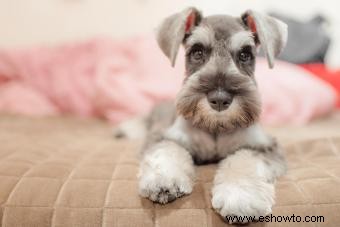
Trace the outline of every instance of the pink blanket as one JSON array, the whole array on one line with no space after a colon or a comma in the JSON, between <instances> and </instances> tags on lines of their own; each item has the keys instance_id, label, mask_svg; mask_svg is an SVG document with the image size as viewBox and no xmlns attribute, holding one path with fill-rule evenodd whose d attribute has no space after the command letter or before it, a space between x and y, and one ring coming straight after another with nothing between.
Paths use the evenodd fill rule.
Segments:
<instances>
[{"instance_id":1,"label":"pink blanket","mask_svg":"<svg viewBox=\"0 0 340 227\"><path fill-rule=\"evenodd\" d=\"M156 103L163 100L173 99L181 84L184 75L183 54L180 55L175 68L171 68L169 61L163 55L159 49L153 37L140 37L121 41L106 39L98 39L87 42L50 48L36 48L24 50L0 50L0 111L41 116L68 113L86 117L96 116L107 119L113 124L136 115L146 113ZM287 63L277 62L274 70L269 70L265 61L261 58L257 64L256 74L260 90L263 97L263 108L262 121L269 124L292 123L298 124L307 122L314 117L325 114L334 108L336 100L336 94L330 86L311 75L301 68Z\"/></svg>"}]
</instances>

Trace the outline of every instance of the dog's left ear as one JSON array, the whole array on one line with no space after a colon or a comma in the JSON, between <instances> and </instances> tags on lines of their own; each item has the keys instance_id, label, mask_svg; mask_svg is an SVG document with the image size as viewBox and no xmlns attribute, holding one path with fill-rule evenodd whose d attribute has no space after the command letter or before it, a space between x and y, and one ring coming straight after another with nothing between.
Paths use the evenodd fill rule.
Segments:
<instances>
[{"instance_id":1,"label":"dog's left ear","mask_svg":"<svg viewBox=\"0 0 340 227\"><path fill-rule=\"evenodd\" d=\"M163 52L170 60L172 65L174 67L176 58L179 48L181 44L184 40L186 36L190 35L194 27L198 25L201 21L202 17L201 13L194 7L191 7L186 9L181 12L174 14L165 19L158 29L157 40L159 45Z\"/></svg>"},{"instance_id":2,"label":"dog's left ear","mask_svg":"<svg viewBox=\"0 0 340 227\"><path fill-rule=\"evenodd\" d=\"M286 44L288 35L287 26L284 22L274 18L267 15L264 15L252 10L247 10L242 16L242 21L251 31L254 34L256 43L261 45L261 47L267 59L269 67L272 68L274 67L274 58L282 51Z\"/></svg>"}]
</instances>

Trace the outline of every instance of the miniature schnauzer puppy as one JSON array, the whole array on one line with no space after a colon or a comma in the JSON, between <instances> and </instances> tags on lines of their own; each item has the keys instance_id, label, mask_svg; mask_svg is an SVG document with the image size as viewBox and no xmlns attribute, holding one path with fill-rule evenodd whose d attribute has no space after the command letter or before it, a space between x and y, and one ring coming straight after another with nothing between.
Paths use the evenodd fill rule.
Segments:
<instances>
[{"instance_id":1,"label":"miniature schnauzer puppy","mask_svg":"<svg viewBox=\"0 0 340 227\"><path fill-rule=\"evenodd\" d=\"M222 217L231 216L265 216L271 213L274 202L274 183L276 178L285 172L286 166L282 153L275 140L264 132L258 123L261 107L260 98L254 76L255 61L257 49L261 46L271 69L274 64L274 58L282 51L287 39L287 26L282 22L269 16L250 10L246 11L241 17L233 17L225 15L218 15L205 17L195 8L189 8L165 19L159 28L157 40L161 49L174 66L177 53L182 43L186 52L186 75L181 89L176 99L175 105L165 104L156 107L147 119L148 132L142 154L139 175L139 194L157 203L165 204L192 192L195 176L194 165L220 161L213 183L211 205Z\"/></svg>"}]
</instances>

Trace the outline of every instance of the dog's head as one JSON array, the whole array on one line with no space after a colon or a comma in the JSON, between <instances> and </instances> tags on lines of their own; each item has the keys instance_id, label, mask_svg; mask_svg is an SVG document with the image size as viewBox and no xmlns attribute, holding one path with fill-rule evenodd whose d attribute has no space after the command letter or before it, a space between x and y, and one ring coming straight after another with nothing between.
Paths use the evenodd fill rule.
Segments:
<instances>
[{"instance_id":1,"label":"dog's head","mask_svg":"<svg viewBox=\"0 0 340 227\"><path fill-rule=\"evenodd\" d=\"M174 66L179 47L183 43L186 53L186 75L183 86L177 97L176 104L178 113L198 127L213 133L229 132L241 127L247 127L258 119L261 111L259 95L254 77L255 59L258 46L261 46L267 58L270 69L274 64L274 57L278 55L285 45L287 38L287 27L283 22L268 16L249 10L238 18L225 15L220 15L205 17L195 8L189 8L165 19L159 29L157 40L161 49Z\"/></svg>"}]
</instances>

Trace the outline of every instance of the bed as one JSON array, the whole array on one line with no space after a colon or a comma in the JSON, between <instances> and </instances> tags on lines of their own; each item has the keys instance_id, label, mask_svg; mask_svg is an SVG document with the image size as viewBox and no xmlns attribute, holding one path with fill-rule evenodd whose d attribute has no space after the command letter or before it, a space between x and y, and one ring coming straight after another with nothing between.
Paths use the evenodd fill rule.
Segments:
<instances>
[{"instance_id":1,"label":"bed","mask_svg":"<svg viewBox=\"0 0 340 227\"><path fill-rule=\"evenodd\" d=\"M0 226L6 227L27 226L63 226L118 226L145 227L152 226L169 227L225 226L222 220L211 208L211 185L216 165L210 165L197 167L198 178L192 194L165 206L153 203L138 196L136 175L138 170L138 161L135 155L141 141L115 140L112 135L111 129L106 123L98 120L83 120L70 117L56 117L34 118L2 114L0 120ZM276 201L272 216L301 216L301 222L272 222L256 222L250 226L340 226L340 113L335 113L327 118L302 127L268 128L269 131L276 135L285 147L289 169L287 175L278 179ZM303 222L306 216L324 217L323 222Z\"/></svg>"}]
</instances>

